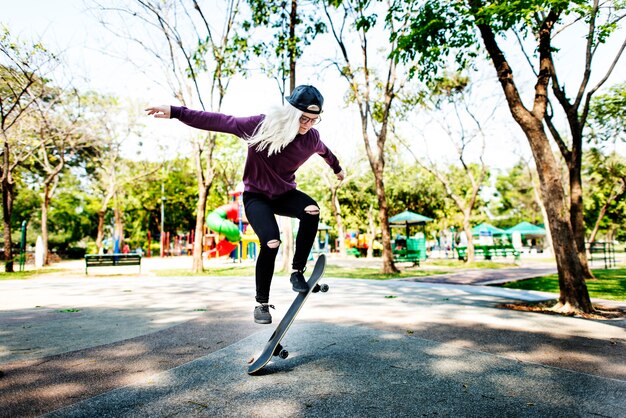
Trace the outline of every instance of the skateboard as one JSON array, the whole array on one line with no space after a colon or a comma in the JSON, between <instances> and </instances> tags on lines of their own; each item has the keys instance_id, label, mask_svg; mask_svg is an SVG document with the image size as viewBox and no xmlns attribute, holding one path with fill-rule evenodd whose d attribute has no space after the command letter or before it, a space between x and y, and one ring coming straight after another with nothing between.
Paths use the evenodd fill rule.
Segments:
<instances>
[{"instance_id":1,"label":"skateboard","mask_svg":"<svg viewBox=\"0 0 626 418\"><path fill-rule=\"evenodd\" d=\"M285 315L269 339L261 353L257 357L252 357L249 361L248 374L253 374L258 372L269 363L274 356L284 359L288 358L289 353L280 343L297 315L311 293L326 292L330 289L328 285L318 283L324 273L326 262L325 255L321 254L317 260L312 273L307 282L309 289L307 292L298 294Z\"/></svg>"}]
</instances>

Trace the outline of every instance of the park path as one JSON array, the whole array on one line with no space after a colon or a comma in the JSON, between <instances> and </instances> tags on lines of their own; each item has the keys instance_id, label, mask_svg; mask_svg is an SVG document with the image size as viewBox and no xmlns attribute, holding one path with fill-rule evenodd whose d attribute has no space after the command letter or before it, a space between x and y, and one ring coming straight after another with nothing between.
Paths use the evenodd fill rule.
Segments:
<instances>
[{"instance_id":1,"label":"park path","mask_svg":"<svg viewBox=\"0 0 626 418\"><path fill-rule=\"evenodd\" d=\"M476 285L509 276L506 270L497 270L487 281L472 273L474 285L427 281L443 278L432 276L415 281L374 281L327 278L332 291L307 302L288 340L291 358L271 365L266 375L252 378L245 374L245 359L263 344L272 328L251 323L253 285L251 277L154 277L147 268L147 274L86 277L80 275L21 281L0 282L0 369L0 417L35 416L55 411L51 416L279 416L354 416L475 415L626 416L626 334L624 321L596 321L495 309L496 304L517 300L541 300L554 296ZM286 278L277 277L273 290L274 318L280 318L293 298ZM462 281L462 275L450 275L448 281Z\"/></svg>"}]
</instances>

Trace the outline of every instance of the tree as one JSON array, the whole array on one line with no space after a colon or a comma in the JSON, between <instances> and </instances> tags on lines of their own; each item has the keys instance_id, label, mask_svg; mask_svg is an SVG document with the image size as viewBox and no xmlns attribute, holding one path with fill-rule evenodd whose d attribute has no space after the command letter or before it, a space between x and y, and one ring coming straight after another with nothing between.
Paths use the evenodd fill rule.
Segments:
<instances>
[{"instance_id":1,"label":"tree","mask_svg":"<svg viewBox=\"0 0 626 418\"><path fill-rule=\"evenodd\" d=\"M226 11L223 17L223 30L218 34L214 31L206 13L197 1L193 0L193 10L182 3L176 1L136 0L131 4L125 3L120 7L114 7L107 3L96 3L101 13L115 13L120 15L120 22L123 27L113 31L121 37L129 39L141 47L163 71L172 94L185 106L198 102L203 110L220 111L230 81L235 74L242 69L247 57L246 51L247 45L245 39L236 34L236 25L239 13L239 0L229 0L226 5ZM203 271L202 250L207 199L214 178L213 157L216 134L210 132L193 136L192 140L196 165L196 174L198 193L192 271L199 272ZM128 31L127 19L146 24L149 30L143 38ZM209 75L210 87L208 96L203 92L202 83L204 73ZM144 61L136 67L144 69L146 66Z\"/></svg>"},{"instance_id":2,"label":"tree","mask_svg":"<svg viewBox=\"0 0 626 418\"><path fill-rule=\"evenodd\" d=\"M86 129L81 122L84 110L80 95L73 89L64 90L57 87L48 86L45 100L36 100L35 105L36 111L32 113L35 123L33 135L39 142L38 150L33 154L30 169L37 174L40 179L41 207L41 233L43 245L44 265L48 265L48 244L49 240L48 227L48 220L50 204L60 180L60 176L67 166L77 166L83 158L92 158L96 153L88 135L84 133Z\"/></svg>"},{"instance_id":3,"label":"tree","mask_svg":"<svg viewBox=\"0 0 626 418\"><path fill-rule=\"evenodd\" d=\"M568 134L563 134L554 121L554 106L550 104L545 116L546 125L559 148L568 168L570 208L570 221L573 231L583 272L585 278L593 278L586 256L583 193L582 182L583 134L589 113L591 100L593 96L609 78L626 48L626 36L611 61L607 59L608 67L603 68L604 73L596 83L592 83L592 74L593 64L600 47L616 30L618 24L625 16L626 7L623 1L594 1L575 1L569 2L574 11L573 23L582 19L586 26L585 60L582 69L582 78L578 86L573 83L568 96L567 85L559 75L571 70L570 60L562 66L560 71L554 57L555 52L551 49L546 51L546 58L551 66L550 71L552 92L560 106L567 123ZM554 6L553 11L563 14L562 22L567 19L568 4ZM554 32L554 41L558 40L558 32ZM565 28L570 22L564 22Z\"/></svg>"},{"instance_id":4,"label":"tree","mask_svg":"<svg viewBox=\"0 0 626 418\"><path fill-rule=\"evenodd\" d=\"M552 46L553 31L570 5L569 1L544 2L536 1L511 3L498 1L471 0L449 3L430 0L424 2L395 2L387 18L400 18L411 23L406 30L393 32L392 41L399 43L394 55L401 60L417 59L419 65L415 74L422 79L435 79L451 66L459 70L470 67L480 52L481 43L491 61L513 118L523 131L528 141L536 163L543 197L553 241L559 276L560 293L558 305L555 309L565 312L592 312L593 308L584 279L582 266L571 220L558 160L552 151L549 138L544 123L548 106L549 84L555 77ZM526 105L515 78L512 65L501 46L503 37L509 30L519 28L535 35L537 55L535 85L531 104Z\"/></svg>"},{"instance_id":5,"label":"tree","mask_svg":"<svg viewBox=\"0 0 626 418\"><path fill-rule=\"evenodd\" d=\"M378 17L377 11L370 1L324 2L324 9L330 30L339 50L339 58L332 63L342 77L348 84L348 101L358 109L361 126L362 139L374 178L378 209L378 218L382 232L383 258L382 272L389 273L398 271L393 262L387 200L384 181L386 144L390 127L393 123L394 105L402 89L404 80L398 76L398 61L389 58L384 60L380 72L373 64L372 53L381 56L380 49L375 51L369 41L375 32L381 29L382 22ZM382 56L386 56L397 46L394 42L380 47L388 49ZM387 23L392 31L397 22L391 18ZM340 16L334 15L336 10ZM352 45L357 45L353 50Z\"/></svg>"},{"instance_id":6,"label":"tree","mask_svg":"<svg viewBox=\"0 0 626 418\"><path fill-rule=\"evenodd\" d=\"M444 169L431 160L427 162L420 159L414 151L414 147L402 141L417 163L433 175L443 186L447 195L454 203L462 215L462 226L467 238L467 263L474 262L474 253L473 236L471 224L472 213L479 201L479 193L489 177L489 171L483 158L486 143L485 138L486 134L484 125L492 118L495 110L483 116L483 121L478 115L477 109L472 109L471 102L472 90L468 79L457 74L451 77L447 76L432 85L433 93L428 101L434 110L434 117L440 125L443 136L454 145L459 166L451 166ZM477 163L468 161L468 151L475 142L478 142Z\"/></svg>"},{"instance_id":7,"label":"tree","mask_svg":"<svg viewBox=\"0 0 626 418\"><path fill-rule=\"evenodd\" d=\"M611 224L618 225L624 222L624 205L620 205L626 195L626 160L614 152L605 156L599 149L593 148L587 154L585 172L586 185L588 189L589 203L587 207L589 225L593 225L589 240L590 244L594 242L598 233L603 224L604 217L611 217Z\"/></svg>"},{"instance_id":8,"label":"tree","mask_svg":"<svg viewBox=\"0 0 626 418\"><path fill-rule=\"evenodd\" d=\"M260 0L247 0L252 12L251 22L245 21L243 27L253 27L271 28L272 40L260 39L251 46L252 53L261 59L261 68L264 73L275 79L283 104L287 92L291 93L296 88L296 79L297 61L302 55L304 46L309 45L313 39L325 29L316 14L316 10L302 8L300 3L296 0L287 1L277 0L268 1ZM295 246L292 223L292 219L287 217L280 217L283 232L282 249L282 271L290 271ZM287 77L290 81L287 87Z\"/></svg>"},{"instance_id":9,"label":"tree","mask_svg":"<svg viewBox=\"0 0 626 418\"><path fill-rule=\"evenodd\" d=\"M262 59L261 68L264 73L275 79L282 98L296 87L297 72L297 61L302 55L304 47L308 46L317 35L325 31L325 26L319 19L316 8L303 8L301 3L296 0L285 1L279 0L247 0L252 12L251 22L244 22L244 27L255 27L270 28L273 36L271 40L261 39L250 46L252 53ZM289 85L287 88L287 78L289 78Z\"/></svg>"},{"instance_id":10,"label":"tree","mask_svg":"<svg viewBox=\"0 0 626 418\"><path fill-rule=\"evenodd\" d=\"M2 154L2 164L0 170L0 183L2 187L3 218L4 226L4 248L5 272L13 272L13 255L12 251L11 224L13 204L15 194L13 172L18 166L31 157L38 147L33 141L24 141L15 134L17 124L28 112L36 101L43 98L45 94L45 87L46 81L43 77L51 70L50 65L55 61L55 57L46 50L40 42L30 45L13 40L8 28L2 27L0 31L0 135L3 141Z\"/></svg>"}]
</instances>

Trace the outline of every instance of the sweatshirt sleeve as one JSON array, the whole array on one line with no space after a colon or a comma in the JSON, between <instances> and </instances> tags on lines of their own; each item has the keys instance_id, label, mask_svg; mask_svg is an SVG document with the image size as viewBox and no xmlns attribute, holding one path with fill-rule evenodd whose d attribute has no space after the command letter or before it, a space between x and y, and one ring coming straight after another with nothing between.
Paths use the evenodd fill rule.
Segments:
<instances>
[{"instance_id":1,"label":"sweatshirt sleeve","mask_svg":"<svg viewBox=\"0 0 626 418\"><path fill-rule=\"evenodd\" d=\"M227 133L235 135L242 138L246 138L252 135L259 124L263 119L263 115L247 117L235 117L219 113L202 111L189 109L186 107L171 106L171 113L170 118L178 120L187 125L195 128L209 131Z\"/></svg>"},{"instance_id":2,"label":"sweatshirt sleeve","mask_svg":"<svg viewBox=\"0 0 626 418\"><path fill-rule=\"evenodd\" d=\"M342 171L342 168L337 157L333 153L321 140L318 135L317 139L318 143L316 149L316 151L326 162L331 168L335 174L336 174Z\"/></svg>"}]
</instances>

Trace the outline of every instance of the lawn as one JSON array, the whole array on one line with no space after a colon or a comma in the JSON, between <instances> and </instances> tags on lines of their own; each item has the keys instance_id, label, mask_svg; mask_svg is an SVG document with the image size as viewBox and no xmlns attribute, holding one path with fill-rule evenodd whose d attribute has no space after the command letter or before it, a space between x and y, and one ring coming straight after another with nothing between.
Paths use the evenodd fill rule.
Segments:
<instances>
[{"instance_id":1,"label":"lawn","mask_svg":"<svg viewBox=\"0 0 626 418\"><path fill-rule=\"evenodd\" d=\"M588 280L586 283L591 298L596 298L622 301L626 300L626 268L619 268L606 270L602 269L592 271L597 280ZM547 276L530 279L507 283L501 286L506 288L541 291L555 293L559 293L558 277L556 274Z\"/></svg>"},{"instance_id":2,"label":"lawn","mask_svg":"<svg viewBox=\"0 0 626 418\"><path fill-rule=\"evenodd\" d=\"M34 278L43 273L50 273L62 271L61 269L43 269L39 270L16 271L12 273L0 272L0 280L23 280L27 279Z\"/></svg>"},{"instance_id":3,"label":"lawn","mask_svg":"<svg viewBox=\"0 0 626 418\"><path fill-rule=\"evenodd\" d=\"M387 280L435 275L451 273L460 269L477 268L503 268L516 266L514 264L510 264L487 261L478 261L470 264L457 260L428 260L428 265L437 269L426 269L416 266L414 267L409 264L400 264L400 273L382 274L379 268L369 267L345 267L329 264L326 266L325 275L331 277L378 280ZM188 270L176 269L157 271L156 274L160 276L216 276L220 277L235 276L254 276L255 267L251 265L243 266L234 265L218 267L208 267L203 273L192 273Z\"/></svg>"},{"instance_id":4,"label":"lawn","mask_svg":"<svg viewBox=\"0 0 626 418\"><path fill-rule=\"evenodd\" d=\"M386 280L402 278L418 277L437 274L442 274L449 273L449 270L425 270L417 268L403 269L400 273L386 274L381 273L379 268L351 268L328 265L325 270L325 276L331 277L363 279L378 280ZM237 276L254 276L254 266L247 266L243 267L226 267L208 268L202 273L192 273L187 270L164 270L155 272L159 276L216 276L220 277ZM279 275L284 273L277 272L276 274Z\"/></svg>"}]
</instances>

